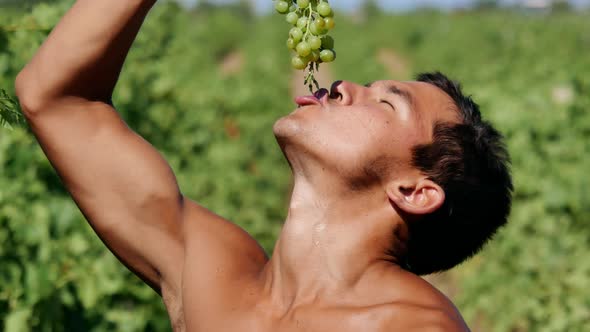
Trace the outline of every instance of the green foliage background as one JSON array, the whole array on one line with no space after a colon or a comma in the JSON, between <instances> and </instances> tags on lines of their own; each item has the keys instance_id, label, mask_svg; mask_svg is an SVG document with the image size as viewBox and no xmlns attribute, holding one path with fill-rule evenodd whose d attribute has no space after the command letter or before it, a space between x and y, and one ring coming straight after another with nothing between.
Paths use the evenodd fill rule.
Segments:
<instances>
[{"instance_id":1,"label":"green foliage background","mask_svg":"<svg viewBox=\"0 0 590 332\"><path fill-rule=\"evenodd\" d=\"M364 82L390 77L377 55L386 48L403 60L407 74L437 69L459 79L481 105L485 115L505 133L513 159L516 190L511 222L480 255L444 276L443 289L448 292L475 331L582 331L590 325L590 223L590 110L590 18L587 12L534 15L501 11L443 14L426 11L403 15L380 14L374 10L355 17L339 16L335 35L338 59L331 68L336 78ZM279 16L253 17L240 5L225 10L207 7L191 12L172 3L161 3L151 12L132 51L117 88L115 103L129 125L163 152L175 170L184 193L218 213L240 224L258 239L269 253L282 222L290 186L289 170L273 138L271 127L276 118L292 110L288 49L283 46L288 28ZM155 294L121 266L96 237L66 193L29 131L22 126L11 130L0 128L0 328L5 331L161 331L170 329L162 303ZM71 1L55 1L50 4L36 4L29 11L7 6L0 11L0 88L14 94L13 80L69 5ZM219 69L220 58L237 51L244 57L240 70L230 75ZM405 73L396 79L410 79Z\"/></svg>"}]
</instances>

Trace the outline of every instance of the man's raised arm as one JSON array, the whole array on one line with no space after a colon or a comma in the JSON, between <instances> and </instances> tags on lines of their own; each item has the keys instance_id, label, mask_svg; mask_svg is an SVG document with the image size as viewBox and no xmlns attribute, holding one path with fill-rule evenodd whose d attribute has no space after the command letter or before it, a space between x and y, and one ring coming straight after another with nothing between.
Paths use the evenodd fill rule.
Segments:
<instances>
[{"instance_id":1,"label":"man's raised arm","mask_svg":"<svg viewBox=\"0 0 590 332\"><path fill-rule=\"evenodd\" d=\"M56 27L31 61L17 77L16 88L24 113L42 148L80 209L103 241L125 264L158 291L167 275L180 276L183 246L182 241L183 200L174 175L166 162L151 145L129 129L110 104L111 95L128 52L145 17L155 1L151 0L78 0Z\"/></svg>"},{"instance_id":2,"label":"man's raised arm","mask_svg":"<svg viewBox=\"0 0 590 332\"><path fill-rule=\"evenodd\" d=\"M167 163L151 145L127 127L111 104L111 95L128 52L146 15L156 0L78 0L53 31L35 56L17 77L16 90L24 113L42 148L83 214L103 241L126 265L166 298L179 298L183 273L190 274L195 293L199 294L211 288L210 276L220 269L241 274L247 270L255 271L267 259L260 247L249 235L235 225L183 197L179 189L175 176Z\"/></svg>"},{"instance_id":3,"label":"man's raised arm","mask_svg":"<svg viewBox=\"0 0 590 332\"><path fill-rule=\"evenodd\" d=\"M41 108L46 109L44 103L58 99L73 97L90 101L110 101L111 95L128 52L146 15L156 0L78 0L58 24L32 60L17 77L17 88L21 102L31 112L36 112Z\"/></svg>"}]
</instances>

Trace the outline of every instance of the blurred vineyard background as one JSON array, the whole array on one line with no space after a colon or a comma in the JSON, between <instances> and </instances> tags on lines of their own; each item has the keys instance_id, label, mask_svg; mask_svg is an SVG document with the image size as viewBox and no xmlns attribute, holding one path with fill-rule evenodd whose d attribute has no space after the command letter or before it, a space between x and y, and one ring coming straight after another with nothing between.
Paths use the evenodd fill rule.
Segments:
<instances>
[{"instance_id":1,"label":"blurred vineyard background","mask_svg":"<svg viewBox=\"0 0 590 332\"><path fill-rule=\"evenodd\" d=\"M551 10L493 9L486 0L475 10L442 13L427 9L405 14L384 13L368 0L359 13L338 15L335 36L338 59L331 67L324 68L323 80L346 79L361 83L384 78L409 79L418 72L437 69L459 79L481 105L485 115L505 133L512 156L516 191L511 222L480 255L449 273L430 277L457 305L474 331L590 331L590 44L590 13L561 7ZM156 146L169 159L185 194L250 231L270 253L285 214L290 184L289 170L270 130L276 118L293 110L292 95L302 82L290 72L290 55L284 46L288 28L280 15L254 15L247 1L221 7L204 4L190 10L172 2L160 2L150 14L131 53L116 92L115 103L129 125ZM164 331L171 330L160 299L116 261L86 224L26 127L0 128L0 329L9 332L32 331ZM13 80L72 1L35 2L29 1L0 1L0 88L14 95Z\"/></svg>"}]
</instances>

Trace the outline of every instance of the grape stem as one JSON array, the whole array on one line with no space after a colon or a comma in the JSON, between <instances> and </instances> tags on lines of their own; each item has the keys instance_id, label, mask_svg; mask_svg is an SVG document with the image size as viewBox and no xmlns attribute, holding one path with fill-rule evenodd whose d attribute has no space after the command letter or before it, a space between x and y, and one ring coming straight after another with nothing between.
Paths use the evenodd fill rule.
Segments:
<instances>
[{"instance_id":1,"label":"grape stem","mask_svg":"<svg viewBox=\"0 0 590 332\"><path fill-rule=\"evenodd\" d=\"M304 85L307 85L311 93L313 94L313 87L315 86L316 90L319 90L319 84L317 80L316 80L314 76L314 72L319 69L319 64L315 62L316 66L314 71L314 62L311 62L309 66L309 71L305 78L304 83Z\"/></svg>"},{"instance_id":2,"label":"grape stem","mask_svg":"<svg viewBox=\"0 0 590 332\"><path fill-rule=\"evenodd\" d=\"M308 6L309 13L308 18L307 27L306 25L306 30L305 34L303 38L304 42L306 40L309 33L310 28L310 24L312 20L312 16L313 12L312 3L310 2Z\"/></svg>"},{"instance_id":3,"label":"grape stem","mask_svg":"<svg viewBox=\"0 0 590 332\"><path fill-rule=\"evenodd\" d=\"M319 84L314 76L314 72L319 69L319 64L316 63L315 69L314 66L314 62L311 62L309 66L308 71L309 71L304 80L304 85L307 85L311 93L313 94L313 88L315 84L316 89L319 90ZM312 20L313 14L313 10L312 3L310 0L307 10L309 11L308 18L305 35L304 34L303 40L306 41L310 31L310 27ZM322 0L320 0L321 4Z\"/></svg>"}]
</instances>

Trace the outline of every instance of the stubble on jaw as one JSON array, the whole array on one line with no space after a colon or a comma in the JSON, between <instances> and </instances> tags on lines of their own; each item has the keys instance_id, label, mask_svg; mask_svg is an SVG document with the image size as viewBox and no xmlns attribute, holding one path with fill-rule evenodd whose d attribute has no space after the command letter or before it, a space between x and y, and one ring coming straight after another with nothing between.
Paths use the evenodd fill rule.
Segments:
<instances>
[{"instance_id":1,"label":"stubble on jaw","mask_svg":"<svg viewBox=\"0 0 590 332\"><path fill-rule=\"evenodd\" d=\"M365 191L383 183L386 179L390 178L391 174L401 165L400 161L388 156L380 155L364 164L356 173L346 179L346 183L351 191L358 192Z\"/></svg>"}]
</instances>

